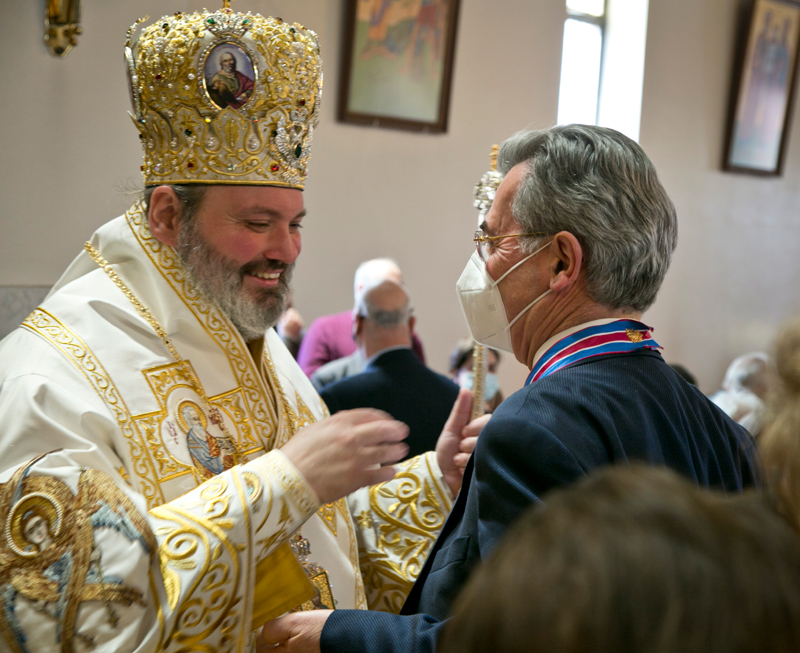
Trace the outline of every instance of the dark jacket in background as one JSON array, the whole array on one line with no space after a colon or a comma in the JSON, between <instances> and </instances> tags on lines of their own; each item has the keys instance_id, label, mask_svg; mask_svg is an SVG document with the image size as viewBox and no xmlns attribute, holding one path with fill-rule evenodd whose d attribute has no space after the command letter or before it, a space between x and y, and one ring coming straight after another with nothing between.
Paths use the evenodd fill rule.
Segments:
<instances>
[{"instance_id":1,"label":"dark jacket in background","mask_svg":"<svg viewBox=\"0 0 800 653\"><path fill-rule=\"evenodd\" d=\"M458 386L447 378L428 369L419 359L411 349L393 349L377 355L365 366L362 372L326 386L320 394L332 414L342 410L366 407L379 409L388 413L395 419L406 423L411 430L405 442L409 445L409 458L433 449L457 397L459 390Z\"/></svg>"}]
</instances>

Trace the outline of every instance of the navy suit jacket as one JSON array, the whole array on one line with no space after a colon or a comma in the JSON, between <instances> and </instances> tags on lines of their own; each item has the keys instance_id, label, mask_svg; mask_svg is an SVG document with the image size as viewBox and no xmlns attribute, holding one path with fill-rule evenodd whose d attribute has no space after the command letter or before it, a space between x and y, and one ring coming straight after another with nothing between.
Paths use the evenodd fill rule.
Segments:
<instances>
[{"instance_id":1,"label":"navy suit jacket","mask_svg":"<svg viewBox=\"0 0 800 653\"><path fill-rule=\"evenodd\" d=\"M409 445L408 458L433 450L459 392L458 386L449 379L428 369L411 349L396 349L379 354L368 363L362 372L323 387L321 396L332 414L341 410L365 407L377 408L390 414L395 419L408 424L410 432L405 442Z\"/></svg>"},{"instance_id":2,"label":"navy suit jacket","mask_svg":"<svg viewBox=\"0 0 800 653\"><path fill-rule=\"evenodd\" d=\"M627 354L611 354L583 360L526 386L503 402L485 427L465 473L464 483L449 517L399 615L353 610L334 611L322 631L321 651L427 652L435 650L440 629L471 570L494 549L509 524L549 489L568 484L600 466L636 460L669 467L702 485L736 492L759 483L759 470L755 445L750 435L671 369L656 351L642 350Z\"/></svg>"}]
</instances>

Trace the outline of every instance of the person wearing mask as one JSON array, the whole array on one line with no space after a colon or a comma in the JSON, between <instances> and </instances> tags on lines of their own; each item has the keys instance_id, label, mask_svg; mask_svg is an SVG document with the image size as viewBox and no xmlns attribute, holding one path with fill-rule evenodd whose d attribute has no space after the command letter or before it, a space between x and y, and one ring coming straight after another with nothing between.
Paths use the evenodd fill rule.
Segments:
<instances>
[{"instance_id":1,"label":"person wearing mask","mask_svg":"<svg viewBox=\"0 0 800 653\"><path fill-rule=\"evenodd\" d=\"M278 644L288 651L356 652L425 652L435 650L444 620L472 570L492 551L511 523L548 490L573 483L595 468L634 461L669 467L699 485L738 492L757 483L758 467L755 445L749 434L668 366L642 314L654 303L678 239L675 209L646 154L637 143L613 129L583 125L563 125L544 130L520 132L501 145L498 169L504 175L490 209L474 237L477 247L456 286L472 338L482 345L510 352L531 371L523 388L506 399L487 423L465 471L463 487L439 537L399 615L344 610L288 615L267 623L261 633L264 644Z\"/></svg>"},{"instance_id":2,"label":"person wearing mask","mask_svg":"<svg viewBox=\"0 0 800 653\"><path fill-rule=\"evenodd\" d=\"M451 378L460 386L473 391L473 353L475 344L472 339L468 338L460 341L451 353L449 367ZM486 372L484 376L485 381L484 400L485 412L493 413L503 400L503 394L501 389L497 372L501 357L500 352L493 349L487 349Z\"/></svg>"},{"instance_id":3,"label":"person wearing mask","mask_svg":"<svg viewBox=\"0 0 800 653\"><path fill-rule=\"evenodd\" d=\"M379 411L363 409L331 416L273 328L286 307L292 272L302 249L301 224L306 213L303 196L313 131L319 117L322 71L317 35L299 24L225 8L214 11L168 14L136 34L138 23L129 30L125 50L135 121L143 149L144 192L130 210L98 228L41 304L0 346L0 507L6 528L0 542L0 639L8 651L252 651L256 631L271 615L319 607L384 608L401 604L461 484L462 427L471 401L466 391L439 449L403 463L401 479L392 463L407 456L406 427ZM257 72L258 85L225 108L215 105L200 72L231 50ZM418 541L411 549L384 550L369 534L382 521L398 538ZM410 479L427 490L413 499L403 492ZM390 508L401 497L406 508L401 516Z\"/></svg>"}]
</instances>

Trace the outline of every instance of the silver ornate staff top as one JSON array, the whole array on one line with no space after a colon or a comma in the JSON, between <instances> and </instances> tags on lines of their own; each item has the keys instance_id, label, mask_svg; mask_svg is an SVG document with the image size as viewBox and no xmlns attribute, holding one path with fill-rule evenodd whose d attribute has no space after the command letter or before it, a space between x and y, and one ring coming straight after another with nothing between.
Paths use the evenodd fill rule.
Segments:
<instances>
[{"instance_id":1,"label":"silver ornate staff top","mask_svg":"<svg viewBox=\"0 0 800 653\"><path fill-rule=\"evenodd\" d=\"M498 188L504 176L497 171L497 158L499 149L498 145L493 145L490 155L490 169L481 178L479 183L475 186L474 193L474 199L473 206L479 210L479 223L490 209Z\"/></svg>"},{"instance_id":2,"label":"silver ornate staff top","mask_svg":"<svg viewBox=\"0 0 800 653\"><path fill-rule=\"evenodd\" d=\"M499 149L498 145L493 145L490 154L490 170L483 175L474 190L474 200L473 204L479 211L478 223L479 227L491 206L503 177L496 169L497 165L497 158ZM471 415L471 421L484 414L485 410L485 403L484 398L488 357L484 347L476 342L473 351L473 403Z\"/></svg>"}]
</instances>

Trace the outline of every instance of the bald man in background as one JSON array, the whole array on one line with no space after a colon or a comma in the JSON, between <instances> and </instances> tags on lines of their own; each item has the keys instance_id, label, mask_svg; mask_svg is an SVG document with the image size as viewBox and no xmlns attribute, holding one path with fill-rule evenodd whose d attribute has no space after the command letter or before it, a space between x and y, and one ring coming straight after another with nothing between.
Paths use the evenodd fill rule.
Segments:
<instances>
[{"instance_id":1,"label":"bald man in background","mask_svg":"<svg viewBox=\"0 0 800 653\"><path fill-rule=\"evenodd\" d=\"M316 371L325 364L355 354L356 348L352 333L354 312L357 312L359 300L364 288L387 279L403 284L402 271L394 260L387 258L376 258L361 263L356 271L354 281L354 298L356 306L354 310L320 317L311 324L302 340L297 357L298 363L303 371L314 381L313 376ZM414 334L412 344L414 351L424 364L425 359L421 341ZM351 374L361 370L363 362L355 358L350 363ZM315 386L320 389L324 383L319 383ZM353 365L358 365L358 370L353 370ZM342 374L335 378L345 378Z\"/></svg>"},{"instance_id":2,"label":"bald man in background","mask_svg":"<svg viewBox=\"0 0 800 653\"><path fill-rule=\"evenodd\" d=\"M359 407L379 408L408 425L410 430L406 443L409 447L409 457L429 450L434 446L458 395L459 387L447 378L428 369L411 349L415 319L412 313L409 296L405 288L394 280L384 280L371 287L366 287L356 307L354 335L358 348L366 362L362 372L326 386L321 394L331 413Z\"/></svg>"}]
</instances>

